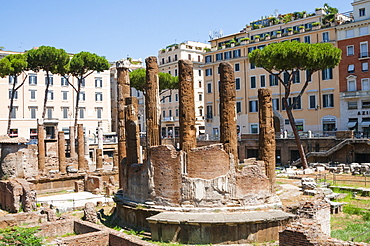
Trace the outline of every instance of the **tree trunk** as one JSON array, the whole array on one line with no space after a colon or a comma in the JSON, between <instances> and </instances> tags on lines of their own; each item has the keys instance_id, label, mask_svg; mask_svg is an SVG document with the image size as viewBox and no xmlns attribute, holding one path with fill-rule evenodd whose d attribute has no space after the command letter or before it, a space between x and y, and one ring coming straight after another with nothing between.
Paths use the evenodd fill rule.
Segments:
<instances>
[{"instance_id":1,"label":"tree trunk","mask_svg":"<svg viewBox=\"0 0 370 246\"><path fill-rule=\"evenodd\" d=\"M74 126L75 134L74 134L76 137L77 124L78 118L79 96L81 87L82 79L83 78L79 79L78 77L78 82L76 96L76 100L75 113L75 117Z\"/></svg>"},{"instance_id":2,"label":"tree trunk","mask_svg":"<svg viewBox=\"0 0 370 246\"><path fill-rule=\"evenodd\" d=\"M9 137L10 135L11 119L11 115L14 102L15 88L15 86L17 82L17 77L15 76L14 75L13 84L11 98L9 110L8 118L8 122L7 133Z\"/></svg>"},{"instance_id":3,"label":"tree trunk","mask_svg":"<svg viewBox=\"0 0 370 246\"><path fill-rule=\"evenodd\" d=\"M47 82L45 90L44 101L43 108L42 119L45 119L46 110L47 98L48 91L50 83L49 73L48 69L46 72L47 78Z\"/></svg>"},{"instance_id":4,"label":"tree trunk","mask_svg":"<svg viewBox=\"0 0 370 246\"><path fill-rule=\"evenodd\" d=\"M289 121L292 128L295 139L295 140L299 153L303 169L307 169L308 167L307 161L303 146L298 132L292 112L292 107L287 105L287 100L288 99L284 98L284 102Z\"/></svg>"}]
</instances>

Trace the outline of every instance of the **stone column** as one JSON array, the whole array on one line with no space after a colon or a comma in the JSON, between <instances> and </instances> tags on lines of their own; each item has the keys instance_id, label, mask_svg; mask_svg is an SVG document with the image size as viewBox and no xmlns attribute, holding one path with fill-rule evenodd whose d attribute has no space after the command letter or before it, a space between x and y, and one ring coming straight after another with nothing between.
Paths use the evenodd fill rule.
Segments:
<instances>
[{"instance_id":1,"label":"stone column","mask_svg":"<svg viewBox=\"0 0 370 246\"><path fill-rule=\"evenodd\" d=\"M103 149L103 132L102 121L99 121L98 124L98 149Z\"/></svg>"},{"instance_id":2,"label":"stone column","mask_svg":"<svg viewBox=\"0 0 370 246\"><path fill-rule=\"evenodd\" d=\"M117 170L119 160L118 162L118 150L114 149L113 152L113 166L112 170Z\"/></svg>"},{"instance_id":3,"label":"stone column","mask_svg":"<svg viewBox=\"0 0 370 246\"><path fill-rule=\"evenodd\" d=\"M117 166L119 173L119 177L122 181L122 166L121 166L123 162L126 157L126 142L125 123L124 114L125 102L125 98L130 96L130 89L129 72L130 62L127 60L121 60L116 62L117 76L117 93L118 123L118 166ZM119 182L121 187L121 182Z\"/></svg>"},{"instance_id":4,"label":"stone column","mask_svg":"<svg viewBox=\"0 0 370 246\"><path fill-rule=\"evenodd\" d=\"M77 157L76 150L75 136L76 130L74 126L70 126L69 129L69 136L70 152L70 156L71 158L75 158Z\"/></svg>"},{"instance_id":5,"label":"stone column","mask_svg":"<svg viewBox=\"0 0 370 246\"><path fill-rule=\"evenodd\" d=\"M275 169L275 152L276 148L275 141L275 133L273 119L273 114L271 93L271 89L258 89L259 113L259 159L264 161L265 165L266 176L270 179L270 191L275 194L275 182L276 178Z\"/></svg>"},{"instance_id":6,"label":"stone column","mask_svg":"<svg viewBox=\"0 0 370 246\"><path fill-rule=\"evenodd\" d=\"M102 171L103 169L103 150L98 148L96 150L96 171Z\"/></svg>"},{"instance_id":7,"label":"stone column","mask_svg":"<svg viewBox=\"0 0 370 246\"><path fill-rule=\"evenodd\" d=\"M219 64L220 76L220 137L220 141L223 145L226 152L233 155L236 168L238 164L237 134L236 119L236 91L234 74L234 70L232 65L228 62L223 62Z\"/></svg>"},{"instance_id":8,"label":"stone column","mask_svg":"<svg viewBox=\"0 0 370 246\"><path fill-rule=\"evenodd\" d=\"M194 93L193 70L193 63L188 60L179 60L178 64L179 68L179 94L180 98L179 105L179 121L180 125L179 129L180 141L180 148L186 152L190 151L191 149L196 147L196 132L195 123L196 121L195 116Z\"/></svg>"},{"instance_id":9,"label":"stone column","mask_svg":"<svg viewBox=\"0 0 370 246\"><path fill-rule=\"evenodd\" d=\"M146 128L147 148L160 145L160 125L159 118L160 114L159 95L159 87L158 68L157 59L154 55L150 57L146 58L145 63L146 61L146 90L145 99L146 121Z\"/></svg>"},{"instance_id":10,"label":"stone column","mask_svg":"<svg viewBox=\"0 0 370 246\"><path fill-rule=\"evenodd\" d=\"M38 123L37 127L38 135L38 167L39 173L43 173L45 170L45 134L44 125Z\"/></svg>"},{"instance_id":11,"label":"stone column","mask_svg":"<svg viewBox=\"0 0 370 246\"><path fill-rule=\"evenodd\" d=\"M85 140L84 135L83 124L78 124L78 145L77 151L78 157L78 170L81 171L86 169L85 160L85 146L84 142Z\"/></svg>"},{"instance_id":12,"label":"stone column","mask_svg":"<svg viewBox=\"0 0 370 246\"><path fill-rule=\"evenodd\" d=\"M60 173L64 174L65 172L66 174L66 162L65 151L66 153L65 142L64 133L63 131L59 131L58 134L58 151L59 169Z\"/></svg>"},{"instance_id":13,"label":"stone column","mask_svg":"<svg viewBox=\"0 0 370 246\"><path fill-rule=\"evenodd\" d=\"M139 163L140 140L139 132L138 111L138 101L136 97L129 97L127 98L126 99L125 118L126 136L126 143L127 153L126 162L128 168L131 164Z\"/></svg>"}]
</instances>

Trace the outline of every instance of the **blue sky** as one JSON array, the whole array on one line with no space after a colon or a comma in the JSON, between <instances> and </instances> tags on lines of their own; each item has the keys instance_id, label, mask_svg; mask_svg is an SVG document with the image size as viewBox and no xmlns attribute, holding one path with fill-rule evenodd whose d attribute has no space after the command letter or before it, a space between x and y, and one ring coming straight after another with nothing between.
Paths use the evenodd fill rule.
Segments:
<instances>
[{"instance_id":1,"label":"blue sky","mask_svg":"<svg viewBox=\"0 0 370 246\"><path fill-rule=\"evenodd\" d=\"M226 35L238 32L247 24L260 18L277 12L282 14L290 12L305 10L309 13L314 11L316 7L321 7L326 3L339 9L339 13L352 10L351 4L354 0L309 0L303 1L287 0L283 1L263 0L258 1L242 0L213 0L190 0L184 1L154 0L25 0L0 0L1 11L0 18L2 25L0 37L0 46L9 51L24 51L37 46L46 45L64 49L68 52L75 53L82 51L88 51L104 56L111 62L129 56L135 58L145 58L152 55L156 56L159 50L170 44L188 40L204 42L209 41L209 31L220 30Z\"/></svg>"}]
</instances>

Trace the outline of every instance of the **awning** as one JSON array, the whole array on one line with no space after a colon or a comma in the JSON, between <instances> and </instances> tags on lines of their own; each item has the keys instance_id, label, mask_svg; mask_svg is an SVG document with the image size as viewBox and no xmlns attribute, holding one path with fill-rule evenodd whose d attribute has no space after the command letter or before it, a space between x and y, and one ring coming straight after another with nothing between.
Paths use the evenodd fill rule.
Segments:
<instances>
[{"instance_id":1,"label":"awning","mask_svg":"<svg viewBox=\"0 0 370 246\"><path fill-rule=\"evenodd\" d=\"M357 122L348 122L347 125L348 128L352 128L356 126L357 124Z\"/></svg>"},{"instance_id":2,"label":"awning","mask_svg":"<svg viewBox=\"0 0 370 246\"><path fill-rule=\"evenodd\" d=\"M369 127L370 125L370 121L363 121L363 123L362 121L360 125L363 127Z\"/></svg>"}]
</instances>

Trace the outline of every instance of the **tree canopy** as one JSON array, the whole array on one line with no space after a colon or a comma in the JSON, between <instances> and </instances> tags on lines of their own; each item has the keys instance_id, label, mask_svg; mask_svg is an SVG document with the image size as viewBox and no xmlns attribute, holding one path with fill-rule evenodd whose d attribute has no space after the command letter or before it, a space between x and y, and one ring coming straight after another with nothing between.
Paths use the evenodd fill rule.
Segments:
<instances>
[{"instance_id":1,"label":"tree canopy","mask_svg":"<svg viewBox=\"0 0 370 246\"><path fill-rule=\"evenodd\" d=\"M295 122L292 110L300 99L308 85L310 79L310 75L306 80L301 89L299 94L294 99L292 104L288 102L291 92L291 86L297 73L301 70L307 70L311 76L316 71L332 68L338 65L341 59L341 50L328 43L317 43L313 44L286 41L287 42L273 43L265 47L261 50L259 49L255 50L249 54L249 60L258 67L262 67L271 74L275 76L285 89L285 94L282 100L285 107L288 118L293 131L300 156L303 168L308 168L307 162ZM287 75L286 79L280 78L282 73Z\"/></svg>"},{"instance_id":2,"label":"tree canopy","mask_svg":"<svg viewBox=\"0 0 370 246\"><path fill-rule=\"evenodd\" d=\"M130 72L130 83L131 87L133 87L138 90L141 91L145 92L146 75L146 71L144 68L140 68ZM158 75L159 79L159 89L160 91L168 89L178 89L178 77L176 76L172 76L171 74L167 73L161 73L161 71Z\"/></svg>"}]
</instances>

